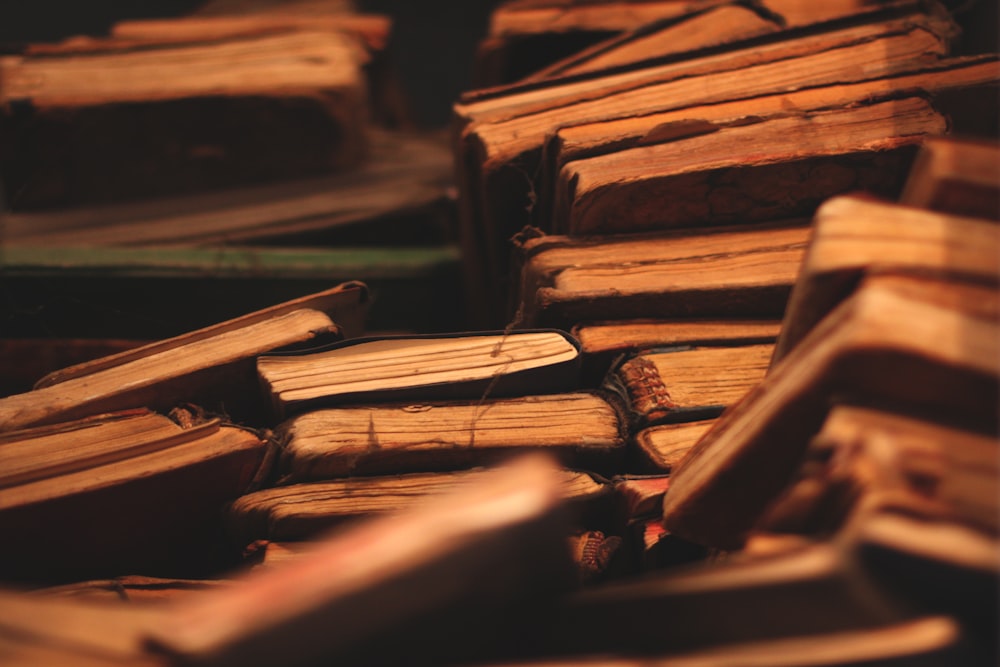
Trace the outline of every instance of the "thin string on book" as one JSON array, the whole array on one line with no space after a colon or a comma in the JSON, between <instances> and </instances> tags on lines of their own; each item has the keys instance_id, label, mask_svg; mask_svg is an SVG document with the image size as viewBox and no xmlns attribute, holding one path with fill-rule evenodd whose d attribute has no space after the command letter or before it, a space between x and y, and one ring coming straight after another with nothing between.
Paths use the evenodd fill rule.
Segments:
<instances>
[{"instance_id":1,"label":"thin string on book","mask_svg":"<svg viewBox=\"0 0 1000 667\"><path fill-rule=\"evenodd\" d=\"M502 376L509 368L514 360L511 356L503 367L497 369L485 388L474 409L469 428L469 449L474 448L476 428L482 408ZM505 326L501 338L494 346L490 353L491 359L499 356L504 344L514 329L521 324L523 316L523 305L520 304L511 321Z\"/></svg>"},{"instance_id":2,"label":"thin string on book","mask_svg":"<svg viewBox=\"0 0 1000 667\"><path fill-rule=\"evenodd\" d=\"M128 602L130 599L127 589L122 581L116 577L110 581L110 589L122 600Z\"/></svg>"}]
</instances>

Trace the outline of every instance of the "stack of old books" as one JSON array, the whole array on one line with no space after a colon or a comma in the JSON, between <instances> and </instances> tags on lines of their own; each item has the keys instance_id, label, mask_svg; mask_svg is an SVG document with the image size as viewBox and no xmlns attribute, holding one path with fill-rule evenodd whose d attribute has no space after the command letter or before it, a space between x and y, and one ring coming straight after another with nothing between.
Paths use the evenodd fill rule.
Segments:
<instances>
[{"instance_id":1,"label":"stack of old books","mask_svg":"<svg viewBox=\"0 0 1000 667\"><path fill-rule=\"evenodd\" d=\"M457 159L469 280L474 281L485 320L505 328L426 335L359 337L368 289L353 282L49 375L32 390L0 401L0 533L15 537L0 556L0 573L21 591L0 591L0 654L12 664L175 665L321 664L718 665L995 665L1000 560L1000 144L942 135L996 120L997 55L946 57L955 26L946 10L932 3L803 3L629 2L637 25L606 24L608 39L509 86L470 93L458 106ZM543 24L596 26L613 3L520 2L498 9L493 39ZM968 99L988 103L959 124Z\"/></svg>"},{"instance_id":2,"label":"stack of old books","mask_svg":"<svg viewBox=\"0 0 1000 667\"><path fill-rule=\"evenodd\" d=\"M0 222L6 337L152 340L313 291L340 280L366 279L376 299L373 327L425 330L450 324L447 314L461 312L460 291L453 286L458 267L450 151L444 138L412 127L383 53L392 31L387 16L360 13L341 0L300 0L290 3L206 3L194 13L174 18L118 21L107 35L73 37L61 42L21 45L17 54L0 57Z\"/></svg>"}]
</instances>

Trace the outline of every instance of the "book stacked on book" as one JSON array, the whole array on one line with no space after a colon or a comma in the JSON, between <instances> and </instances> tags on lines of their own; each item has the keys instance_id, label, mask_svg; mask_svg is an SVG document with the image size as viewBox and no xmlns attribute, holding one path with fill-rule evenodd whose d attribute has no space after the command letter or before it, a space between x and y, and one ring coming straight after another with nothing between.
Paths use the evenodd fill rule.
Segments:
<instances>
[{"instance_id":1,"label":"book stacked on book","mask_svg":"<svg viewBox=\"0 0 1000 667\"><path fill-rule=\"evenodd\" d=\"M0 487L0 521L4 535L15 536L19 546L0 555L5 579L49 582L136 574L182 576L201 575L232 563L235 552L223 537L222 506L268 479L274 454L265 414L268 404L257 383L255 361L262 352L320 344L358 333L368 295L366 287L356 281L181 335L66 368L43 377L31 391L0 398L0 458L4 472Z\"/></svg>"},{"instance_id":2,"label":"book stacked on book","mask_svg":"<svg viewBox=\"0 0 1000 667\"><path fill-rule=\"evenodd\" d=\"M458 155L470 266L482 263L483 309L506 329L357 337L367 289L355 282L50 374L34 390L0 400L0 531L17 539L0 557L5 580L33 591L0 591L0 654L14 664L179 665L325 664L710 665L995 665L1000 569L1000 223L1000 146L994 141L951 139L942 99L977 95L997 83L997 56L946 57L955 24L937 3L669 2L547 2L506 2L496 14L493 38L550 25L555 32L600 28L611 38L507 86L472 92L462 101ZM303 1L293 13L341 3Z\"/></svg>"},{"instance_id":3,"label":"book stacked on book","mask_svg":"<svg viewBox=\"0 0 1000 667\"><path fill-rule=\"evenodd\" d=\"M920 138L968 128L957 122L950 129L947 113L980 98L981 122L994 123L997 74L995 55L948 57L956 26L945 8L933 3L860 4L833 17L817 10L814 21L784 20L778 30L718 43L709 38L704 47L578 74L551 76L465 94L455 107L455 147L467 280L478 289L486 317L501 312L516 292L517 277L510 272L511 237L530 224L545 233L581 238L682 229L700 232L712 227L808 219L822 200L858 189L892 198L897 197ZM758 4L752 11L780 20L781 7L766 13ZM718 6L693 15L706 22L722 5ZM636 3L680 7L689 3ZM797 17L810 11L798 4Z\"/></svg>"},{"instance_id":4,"label":"book stacked on book","mask_svg":"<svg viewBox=\"0 0 1000 667\"><path fill-rule=\"evenodd\" d=\"M57 43L30 43L0 58L0 236L7 337L155 340L313 291L337 281L365 279L376 296L373 327L388 330L431 330L461 326L462 294L455 280L458 268L450 151L444 137L412 128L400 104L390 105L392 78L384 54L393 27L387 16L360 13L338 0L286 3L212 3L180 17L118 21L105 36L76 36ZM81 317L88 308L102 316Z\"/></svg>"}]
</instances>

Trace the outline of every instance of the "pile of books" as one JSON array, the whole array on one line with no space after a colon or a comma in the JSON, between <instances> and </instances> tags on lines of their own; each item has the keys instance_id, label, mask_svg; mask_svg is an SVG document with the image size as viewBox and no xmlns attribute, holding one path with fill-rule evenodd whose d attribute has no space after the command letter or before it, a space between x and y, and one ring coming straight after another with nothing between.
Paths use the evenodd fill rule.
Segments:
<instances>
[{"instance_id":1,"label":"pile of books","mask_svg":"<svg viewBox=\"0 0 1000 667\"><path fill-rule=\"evenodd\" d=\"M17 664L173 665L322 664L579 665L995 665L1000 603L1000 148L995 139L951 137L969 100L993 100L980 110L995 120L998 55L947 56L957 25L937 3L888 3L706 2L565 3L518 0L498 7L481 62L525 64L547 35L537 27L593 33L586 50L540 66L513 84L483 64L482 80L503 85L471 92L456 105L455 151L467 277L478 288L483 326L441 334L363 335L369 292L363 283L351 282L50 374L29 391L0 399L0 534L17 537L0 555L0 654Z\"/></svg>"},{"instance_id":2,"label":"pile of books","mask_svg":"<svg viewBox=\"0 0 1000 667\"><path fill-rule=\"evenodd\" d=\"M61 42L17 45L17 54L0 56L0 232L3 253L5 338L124 339L139 342L179 333L348 280L366 280L377 302L372 312L374 328L426 330L457 325L463 297L456 285L458 254L450 151L445 136L413 127L385 53L393 37L390 17L359 12L341 0L300 0L290 3L205 3L196 11L174 18L117 21L107 35L71 37Z\"/></svg>"}]
</instances>

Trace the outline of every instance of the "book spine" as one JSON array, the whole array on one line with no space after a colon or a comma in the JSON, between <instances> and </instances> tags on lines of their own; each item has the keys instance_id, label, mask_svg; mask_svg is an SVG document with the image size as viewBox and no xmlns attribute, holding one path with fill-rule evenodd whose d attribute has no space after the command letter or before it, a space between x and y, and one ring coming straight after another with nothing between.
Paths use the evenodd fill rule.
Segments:
<instances>
[{"instance_id":1,"label":"book spine","mask_svg":"<svg viewBox=\"0 0 1000 667\"><path fill-rule=\"evenodd\" d=\"M667 386L654 363L650 360L640 356L629 360L622 364L615 374L623 389L632 415L647 421L664 419L677 405L671 397Z\"/></svg>"}]
</instances>

